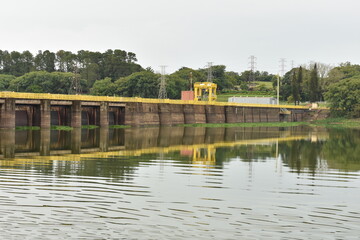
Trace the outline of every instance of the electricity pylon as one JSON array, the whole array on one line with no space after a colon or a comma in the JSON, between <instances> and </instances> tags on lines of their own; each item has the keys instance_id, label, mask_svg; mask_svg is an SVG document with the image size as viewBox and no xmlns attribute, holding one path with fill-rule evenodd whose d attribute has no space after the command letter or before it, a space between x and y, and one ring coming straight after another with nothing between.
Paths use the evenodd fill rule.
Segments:
<instances>
[{"instance_id":1,"label":"electricity pylon","mask_svg":"<svg viewBox=\"0 0 360 240\"><path fill-rule=\"evenodd\" d=\"M165 70L166 66L163 65L159 67L161 67L160 87L159 90L158 98L161 99L166 99L167 97L166 85L166 81Z\"/></svg>"},{"instance_id":2,"label":"electricity pylon","mask_svg":"<svg viewBox=\"0 0 360 240\"><path fill-rule=\"evenodd\" d=\"M77 95L82 93L82 91L80 81L80 77L78 73L78 68L76 63L74 66L74 73L73 71L74 76L73 76L69 91L69 94L75 94Z\"/></svg>"}]
</instances>

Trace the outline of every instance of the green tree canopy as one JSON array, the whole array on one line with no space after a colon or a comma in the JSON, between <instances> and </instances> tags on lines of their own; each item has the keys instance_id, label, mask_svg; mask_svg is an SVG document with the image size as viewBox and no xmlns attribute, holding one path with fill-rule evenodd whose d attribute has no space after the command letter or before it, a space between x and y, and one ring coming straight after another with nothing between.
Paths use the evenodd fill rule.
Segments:
<instances>
[{"instance_id":1,"label":"green tree canopy","mask_svg":"<svg viewBox=\"0 0 360 240\"><path fill-rule=\"evenodd\" d=\"M111 78L107 78L100 80L96 81L90 91L90 94L94 95L103 96L112 96L116 94L116 86L114 82L112 82Z\"/></svg>"},{"instance_id":2,"label":"green tree canopy","mask_svg":"<svg viewBox=\"0 0 360 240\"><path fill-rule=\"evenodd\" d=\"M15 79L16 77L12 75L0 74L0 91L4 91L8 90L9 86L11 81Z\"/></svg>"},{"instance_id":3,"label":"green tree canopy","mask_svg":"<svg viewBox=\"0 0 360 240\"><path fill-rule=\"evenodd\" d=\"M333 112L339 116L360 117L360 74L351 78L344 79L330 86L328 91L325 95L326 100L330 103L330 106Z\"/></svg>"},{"instance_id":4,"label":"green tree canopy","mask_svg":"<svg viewBox=\"0 0 360 240\"><path fill-rule=\"evenodd\" d=\"M44 93L48 93L67 94L70 88L72 80L74 79L74 74L70 73L65 73L57 72L49 73L45 71L40 71L38 72L31 72L26 74L22 76L11 80L9 86L9 90L14 91L25 92ZM82 89L86 89L86 80L81 80Z\"/></svg>"},{"instance_id":5,"label":"green tree canopy","mask_svg":"<svg viewBox=\"0 0 360 240\"><path fill-rule=\"evenodd\" d=\"M116 92L117 95L128 97L134 97L153 98L157 98L159 89L159 75L149 71L138 72L134 73L129 76L122 78L118 79L115 83L116 87L117 87Z\"/></svg>"}]
</instances>

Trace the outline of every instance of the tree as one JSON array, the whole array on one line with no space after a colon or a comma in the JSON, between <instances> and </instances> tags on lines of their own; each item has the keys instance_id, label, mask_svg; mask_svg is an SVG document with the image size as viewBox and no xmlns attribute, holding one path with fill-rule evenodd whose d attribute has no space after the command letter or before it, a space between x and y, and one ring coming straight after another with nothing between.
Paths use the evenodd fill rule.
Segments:
<instances>
[{"instance_id":1,"label":"tree","mask_svg":"<svg viewBox=\"0 0 360 240\"><path fill-rule=\"evenodd\" d=\"M299 102L304 98L303 89L302 84L303 86L303 69L301 65L298 70L297 83L299 98Z\"/></svg>"},{"instance_id":2,"label":"tree","mask_svg":"<svg viewBox=\"0 0 360 240\"><path fill-rule=\"evenodd\" d=\"M39 51L38 53L35 57L34 61L36 70L41 71L54 72L55 70L55 63L56 55L48 50L44 51L45 52Z\"/></svg>"},{"instance_id":3,"label":"tree","mask_svg":"<svg viewBox=\"0 0 360 240\"><path fill-rule=\"evenodd\" d=\"M328 92L325 93L325 98L330 104L331 109L334 114L341 116L360 117L360 74L351 78L344 79L330 86Z\"/></svg>"},{"instance_id":4,"label":"tree","mask_svg":"<svg viewBox=\"0 0 360 240\"><path fill-rule=\"evenodd\" d=\"M21 53L16 51L12 51L10 54L11 61L10 74L12 75L19 76L23 75L21 67L22 67L21 60Z\"/></svg>"},{"instance_id":5,"label":"tree","mask_svg":"<svg viewBox=\"0 0 360 240\"><path fill-rule=\"evenodd\" d=\"M185 79L176 74L172 74L166 77L166 84L167 94L168 98L173 99L180 99L181 97L181 91L189 90L189 82Z\"/></svg>"},{"instance_id":6,"label":"tree","mask_svg":"<svg viewBox=\"0 0 360 240\"><path fill-rule=\"evenodd\" d=\"M318 75L317 64L315 64L314 67L311 72L309 86L309 98L310 102L315 102L320 100L319 93L320 93L319 88L319 79Z\"/></svg>"},{"instance_id":7,"label":"tree","mask_svg":"<svg viewBox=\"0 0 360 240\"><path fill-rule=\"evenodd\" d=\"M134 73L129 76L121 78L115 81L116 90L115 94L120 95L118 96L132 97L155 98L157 98L158 93L159 89L159 75L148 71L138 72Z\"/></svg>"},{"instance_id":8,"label":"tree","mask_svg":"<svg viewBox=\"0 0 360 240\"><path fill-rule=\"evenodd\" d=\"M280 79L280 96L282 100L286 100L292 95L291 78L291 77L293 74L294 69L293 69L288 72L282 77Z\"/></svg>"},{"instance_id":9,"label":"tree","mask_svg":"<svg viewBox=\"0 0 360 240\"><path fill-rule=\"evenodd\" d=\"M57 72L49 73L45 71L40 71L38 72L31 72L24 75L16 78L10 81L9 90L14 91L25 92L48 93L67 94L72 82L74 75L73 73L65 73ZM85 80L80 80L82 88L86 93L87 89Z\"/></svg>"},{"instance_id":10,"label":"tree","mask_svg":"<svg viewBox=\"0 0 360 240\"><path fill-rule=\"evenodd\" d=\"M16 77L12 75L0 74L0 91L7 91L9 87L11 81L15 79Z\"/></svg>"},{"instance_id":11,"label":"tree","mask_svg":"<svg viewBox=\"0 0 360 240\"><path fill-rule=\"evenodd\" d=\"M103 96L113 96L116 92L116 85L112 82L111 78L104 78L106 79L96 81L90 91L90 94L94 95Z\"/></svg>"},{"instance_id":12,"label":"tree","mask_svg":"<svg viewBox=\"0 0 360 240\"><path fill-rule=\"evenodd\" d=\"M300 100L300 85L298 79L296 75L296 71L292 71L291 81L292 97L295 105L299 104Z\"/></svg>"},{"instance_id":13,"label":"tree","mask_svg":"<svg viewBox=\"0 0 360 240\"><path fill-rule=\"evenodd\" d=\"M21 75L25 74L26 73L30 73L28 72L34 71L34 58L32 53L28 51L23 51L21 55Z\"/></svg>"}]
</instances>

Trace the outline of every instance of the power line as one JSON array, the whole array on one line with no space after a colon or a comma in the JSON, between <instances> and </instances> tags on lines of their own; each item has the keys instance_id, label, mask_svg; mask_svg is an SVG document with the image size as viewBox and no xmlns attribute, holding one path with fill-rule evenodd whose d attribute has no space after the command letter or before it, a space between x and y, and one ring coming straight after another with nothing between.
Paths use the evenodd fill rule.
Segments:
<instances>
[{"instance_id":1,"label":"power line","mask_svg":"<svg viewBox=\"0 0 360 240\"><path fill-rule=\"evenodd\" d=\"M158 98L161 99L165 99L167 98L166 83L165 69L166 67L167 66L164 65L160 66L161 68L160 86L159 91Z\"/></svg>"}]
</instances>

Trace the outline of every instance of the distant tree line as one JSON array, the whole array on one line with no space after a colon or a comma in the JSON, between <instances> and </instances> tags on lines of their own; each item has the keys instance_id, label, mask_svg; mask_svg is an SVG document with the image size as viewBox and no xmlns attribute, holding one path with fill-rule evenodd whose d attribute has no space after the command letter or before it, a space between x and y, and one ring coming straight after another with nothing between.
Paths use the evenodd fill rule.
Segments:
<instances>
[{"instance_id":1,"label":"distant tree line","mask_svg":"<svg viewBox=\"0 0 360 240\"><path fill-rule=\"evenodd\" d=\"M108 78L95 82L89 93L96 95L111 95L130 97L142 97L157 98L159 89L159 84L160 74L154 73L153 69L147 69L143 71L134 73L128 76L115 80ZM179 99L181 96L181 91L192 89L191 83L207 81L208 72L209 68L197 69L197 70L185 67L183 67L175 72L166 76L167 94L170 99ZM249 81L247 70L243 75L232 71L226 71L226 66L222 65L216 65L212 67L212 81L217 84L219 92L235 91L240 89L247 90L249 89ZM257 72L258 78L262 78L270 82L274 76L269 74L266 72Z\"/></svg>"},{"instance_id":2,"label":"distant tree line","mask_svg":"<svg viewBox=\"0 0 360 240\"><path fill-rule=\"evenodd\" d=\"M48 50L44 51L39 51L34 55L29 51L20 52L16 51L11 52L0 50L0 74L11 75L17 77L19 77L31 72L37 71L41 71L50 73L55 72L72 73L81 75L81 79L86 81L87 88L91 88L95 81L108 77L115 79L129 75L135 72L143 70L139 64L136 64L137 60L135 53L118 50L108 50L102 53L83 50L73 53L69 51L60 50L55 53Z\"/></svg>"},{"instance_id":3,"label":"distant tree line","mask_svg":"<svg viewBox=\"0 0 360 240\"><path fill-rule=\"evenodd\" d=\"M11 91L45 93L54 93L67 94L70 89L71 83L75 78L79 79L83 93L97 95L154 98L158 97L160 75L150 68L145 69L137 63L137 59L134 53L116 49L103 52L96 52L81 50L76 53L62 50L55 52L47 50L33 54L29 51L20 52L16 51L11 52L0 50L0 91ZM336 67L320 63L313 63L308 66L303 66L292 69L283 76L280 81L280 95L283 100L297 104L301 102L316 102L326 100L330 105L334 113L343 116L360 117L360 66L349 63L343 63ZM264 71L245 71L241 73L226 70L226 65L214 65L212 69L212 81L218 85L218 92L260 91L275 92L277 84L277 76ZM193 69L184 66L175 72L166 76L168 98L179 99L182 91L191 89L191 83L207 81L209 68ZM264 83L273 82L273 89L264 84L254 84L254 82Z\"/></svg>"}]
</instances>

